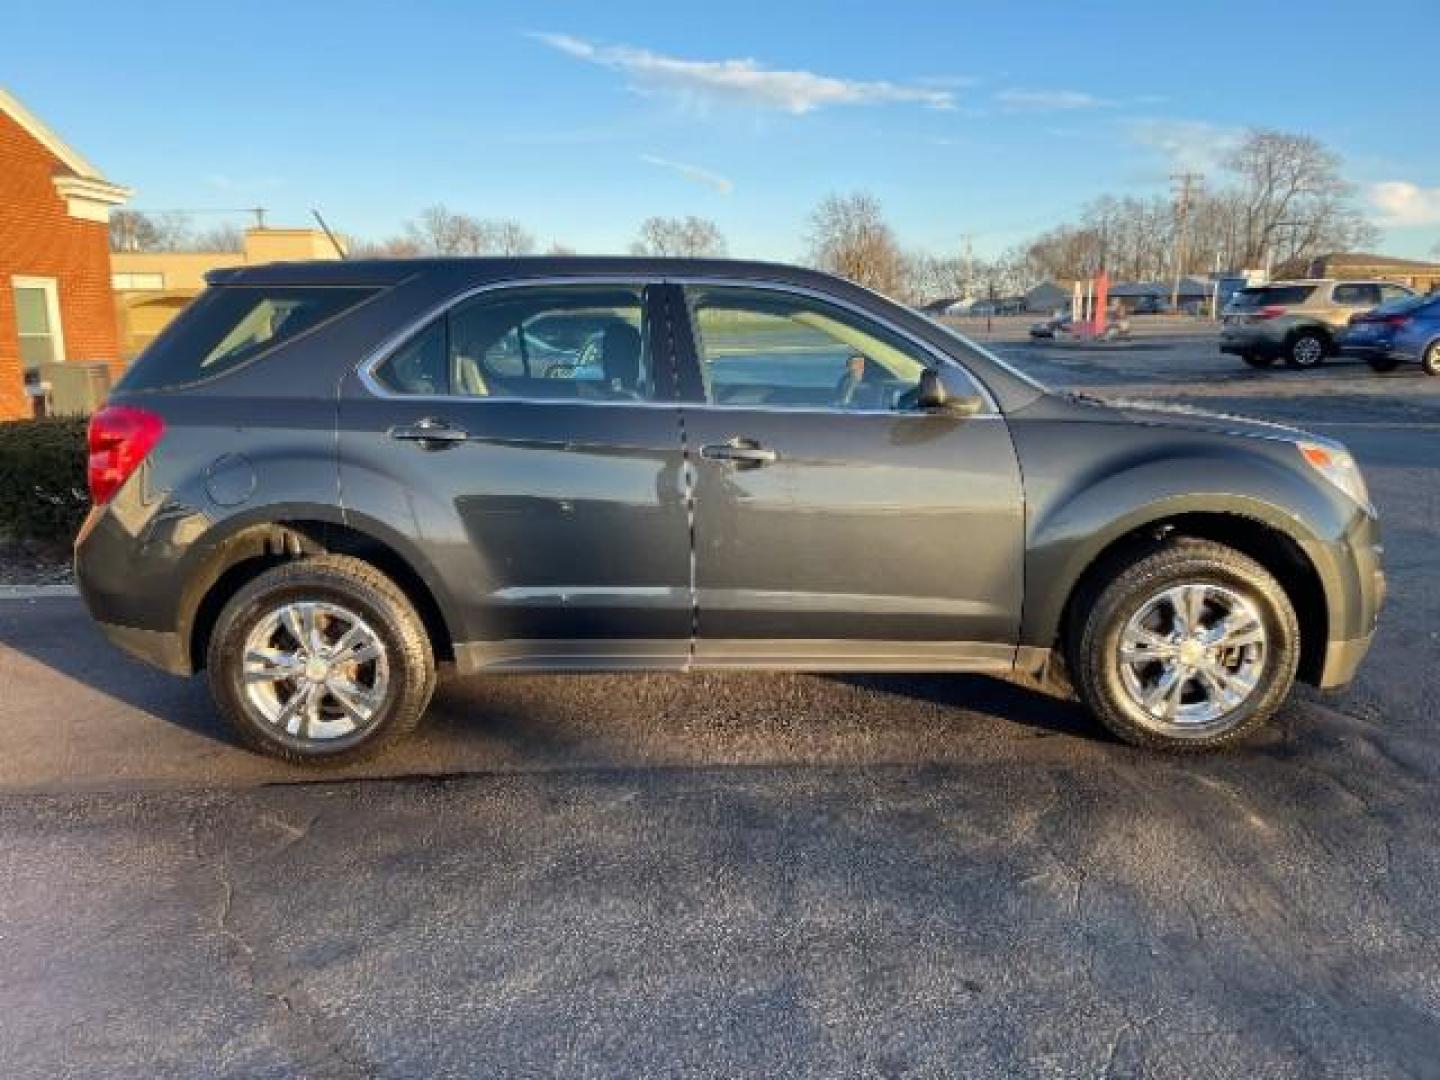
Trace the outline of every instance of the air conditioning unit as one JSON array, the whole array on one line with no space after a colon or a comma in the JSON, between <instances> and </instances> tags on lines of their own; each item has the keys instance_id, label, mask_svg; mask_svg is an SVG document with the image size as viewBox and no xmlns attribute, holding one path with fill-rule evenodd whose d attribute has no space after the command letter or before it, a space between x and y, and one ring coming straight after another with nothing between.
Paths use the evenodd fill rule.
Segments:
<instances>
[{"instance_id":1,"label":"air conditioning unit","mask_svg":"<svg viewBox=\"0 0 1440 1080\"><path fill-rule=\"evenodd\" d=\"M47 415L88 415L100 407L108 396L111 384L110 365L103 361L76 361L72 362L53 362L40 365L39 380L45 396L45 411Z\"/></svg>"}]
</instances>

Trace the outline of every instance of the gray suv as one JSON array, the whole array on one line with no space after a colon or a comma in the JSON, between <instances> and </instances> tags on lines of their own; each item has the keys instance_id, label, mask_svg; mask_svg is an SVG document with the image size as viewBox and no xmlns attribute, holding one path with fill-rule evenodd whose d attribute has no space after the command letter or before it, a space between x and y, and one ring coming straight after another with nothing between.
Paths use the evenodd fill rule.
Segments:
<instances>
[{"instance_id":1,"label":"gray suv","mask_svg":"<svg viewBox=\"0 0 1440 1080\"><path fill-rule=\"evenodd\" d=\"M216 704L248 745L295 762L338 762L376 751L418 724L438 672L762 669L1044 675L1063 668L1081 699L1119 736L1143 745L1190 750L1234 742L1265 723L1299 677L1328 689L1348 683L1368 648L1384 590L1376 519L1359 471L1341 444L1285 428L1200 413L1119 407L1048 391L965 339L873 293L814 271L760 263L646 259L553 258L366 261L262 266L213 272L208 289L132 366L90 426L92 509L77 542L78 579L91 613L118 646L179 676L206 669Z\"/></svg>"},{"instance_id":2,"label":"gray suv","mask_svg":"<svg viewBox=\"0 0 1440 1080\"><path fill-rule=\"evenodd\" d=\"M1413 295L1410 289L1390 282L1317 279L1278 282L1239 290L1224 309L1220 341L1220 352L1238 355L1251 367L1266 368L1282 357L1292 368L1304 369L1316 367L1327 357L1339 353L1339 338L1352 317L1391 300Z\"/></svg>"}]
</instances>

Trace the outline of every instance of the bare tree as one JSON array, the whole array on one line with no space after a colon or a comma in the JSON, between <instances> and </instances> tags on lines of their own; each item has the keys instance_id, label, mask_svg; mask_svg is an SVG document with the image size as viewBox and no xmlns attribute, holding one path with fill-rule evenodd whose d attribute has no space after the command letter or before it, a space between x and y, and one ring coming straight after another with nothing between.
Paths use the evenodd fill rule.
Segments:
<instances>
[{"instance_id":1,"label":"bare tree","mask_svg":"<svg viewBox=\"0 0 1440 1080\"><path fill-rule=\"evenodd\" d=\"M492 235L492 242L495 252L501 255L510 256L532 254L536 248L536 238L518 222L511 219L488 222Z\"/></svg>"},{"instance_id":2,"label":"bare tree","mask_svg":"<svg viewBox=\"0 0 1440 1080\"><path fill-rule=\"evenodd\" d=\"M810 261L814 266L880 292L899 297L906 292L906 259L883 216L879 201L869 194L856 193L848 195L834 194L823 200L811 214L808 238Z\"/></svg>"},{"instance_id":3,"label":"bare tree","mask_svg":"<svg viewBox=\"0 0 1440 1080\"><path fill-rule=\"evenodd\" d=\"M1245 265L1257 265L1268 256L1280 261L1312 256L1328 248L1347 248L1373 242L1376 234L1353 204L1353 187L1340 176L1340 158L1313 137L1255 128L1226 160L1226 167L1237 176L1242 222L1238 251Z\"/></svg>"},{"instance_id":4,"label":"bare tree","mask_svg":"<svg viewBox=\"0 0 1440 1080\"><path fill-rule=\"evenodd\" d=\"M723 257L727 250L726 240L712 221L694 216L681 218L656 216L646 219L641 225L638 238L631 246L632 254L645 256Z\"/></svg>"},{"instance_id":5,"label":"bare tree","mask_svg":"<svg viewBox=\"0 0 1440 1080\"><path fill-rule=\"evenodd\" d=\"M154 214L141 211L117 210L110 215L109 232L111 250L119 252L146 252L183 250L188 246L191 234L190 220L186 214L173 212Z\"/></svg>"},{"instance_id":6,"label":"bare tree","mask_svg":"<svg viewBox=\"0 0 1440 1080\"><path fill-rule=\"evenodd\" d=\"M368 251L379 250L385 254L401 257L411 257L419 255L514 255L531 253L535 248L535 238L517 222L509 219L484 219L451 210L441 204L424 209L415 219L405 224L403 235L375 244L362 244L361 249Z\"/></svg>"},{"instance_id":7,"label":"bare tree","mask_svg":"<svg viewBox=\"0 0 1440 1080\"><path fill-rule=\"evenodd\" d=\"M204 252L241 252L244 248L244 232L236 226L229 224L223 224L193 235L186 246L193 250Z\"/></svg>"}]
</instances>

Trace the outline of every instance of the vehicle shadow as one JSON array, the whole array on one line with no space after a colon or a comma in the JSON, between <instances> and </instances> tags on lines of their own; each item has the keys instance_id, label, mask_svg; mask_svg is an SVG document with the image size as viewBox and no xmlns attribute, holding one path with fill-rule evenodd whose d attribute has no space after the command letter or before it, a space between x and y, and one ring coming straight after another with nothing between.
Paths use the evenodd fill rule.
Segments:
<instances>
[{"instance_id":1,"label":"vehicle shadow","mask_svg":"<svg viewBox=\"0 0 1440 1080\"><path fill-rule=\"evenodd\" d=\"M1031 729L1039 736L1066 735L1106 742L1117 742L1107 730L1074 699L1059 696L1038 688L1000 678L980 675L916 674L866 674L833 674L827 678L873 693L893 695L967 712L976 713Z\"/></svg>"}]
</instances>

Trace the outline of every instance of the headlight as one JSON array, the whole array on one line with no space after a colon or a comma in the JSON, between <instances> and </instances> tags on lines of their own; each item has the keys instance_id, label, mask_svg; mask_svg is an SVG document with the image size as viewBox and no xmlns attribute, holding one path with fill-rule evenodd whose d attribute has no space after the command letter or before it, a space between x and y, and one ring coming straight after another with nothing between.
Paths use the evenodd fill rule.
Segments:
<instances>
[{"instance_id":1,"label":"headlight","mask_svg":"<svg viewBox=\"0 0 1440 1080\"><path fill-rule=\"evenodd\" d=\"M1344 449L1307 442L1298 442L1297 447L1305 461L1327 480L1361 506L1369 510L1371 506L1367 488L1360 470L1350 453Z\"/></svg>"}]
</instances>

